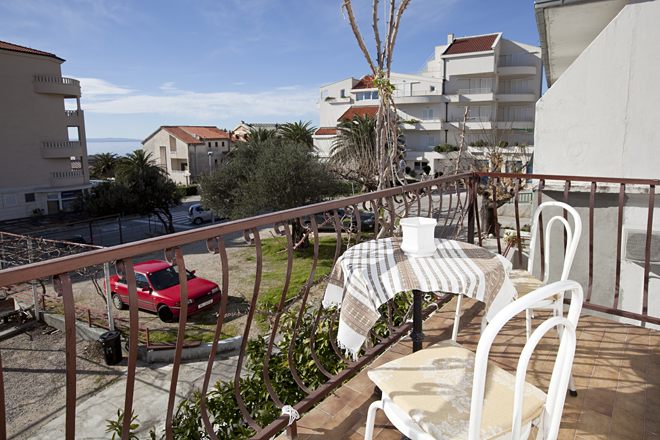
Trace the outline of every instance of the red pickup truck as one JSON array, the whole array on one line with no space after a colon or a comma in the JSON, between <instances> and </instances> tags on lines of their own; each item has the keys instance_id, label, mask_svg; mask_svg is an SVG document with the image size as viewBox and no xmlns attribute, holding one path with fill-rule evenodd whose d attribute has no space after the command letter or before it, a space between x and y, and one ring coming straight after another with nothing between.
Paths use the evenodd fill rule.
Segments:
<instances>
[{"instance_id":1,"label":"red pickup truck","mask_svg":"<svg viewBox=\"0 0 660 440\"><path fill-rule=\"evenodd\" d=\"M177 320L180 314L180 294L179 275L177 267L160 260L145 261L134 265L136 279L137 297L139 309L156 312L162 321L167 322ZM220 301L221 293L219 286L215 283L195 276L194 271L187 271L188 303L188 316L209 308ZM113 305L120 310L126 308L129 302L127 282L124 275L111 275L110 282Z\"/></svg>"}]
</instances>

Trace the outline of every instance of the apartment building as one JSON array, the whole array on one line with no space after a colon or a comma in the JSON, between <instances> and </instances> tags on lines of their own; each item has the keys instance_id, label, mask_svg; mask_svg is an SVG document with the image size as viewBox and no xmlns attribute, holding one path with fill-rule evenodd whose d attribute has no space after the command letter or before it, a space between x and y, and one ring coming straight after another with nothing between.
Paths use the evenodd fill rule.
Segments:
<instances>
[{"instance_id":1,"label":"apartment building","mask_svg":"<svg viewBox=\"0 0 660 440\"><path fill-rule=\"evenodd\" d=\"M419 168L427 163L434 171L440 171L443 155L433 151L434 147L441 144L458 145L462 133L466 144L507 142L511 145L533 145L534 107L541 94L541 48L503 38L501 33L456 38L452 33L448 35L447 44L436 46L432 55L421 72L414 74L391 73L391 82L395 86L394 99L401 122L401 127L407 150L407 161L411 167ZM320 127L314 135L315 144L322 156L329 156L336 134L337 122L354 114L374 113L378 102L378 92L370 75L359 79L352 77L320 87ZM469 148L478 157L482 151L478 148ZM464 114L467 106L468 114L464 124Z\"/></svg>"},{"instance_id":2,"label":"apartment building","mask_svg":"<svg viewBox=\"0 0 660 440\"><path fill-rule=\"evenodd\" d=\"M215 126L161 126L142 142L142 148L152 155L153 159L163 167L174 182L180 184L189 184L198 182L200 177L208 174L220 166L231 149L230 133Z\"/></svg>"},{"instance_id":3,"label":"apartment building","mask_svg":"<svg viewBox=\"0 0 660 440\"><path fill-rule=\"evenodd\" d=\"M3 158L0 168L0 220L6 220L73 210L76 200L89 185L89 179L84 114L80 106L81 91L79 81L61 76L61 64L65 61L54 54L6 42L0 40L0 140L0 148Z\"/></svg>"}]
</instances>

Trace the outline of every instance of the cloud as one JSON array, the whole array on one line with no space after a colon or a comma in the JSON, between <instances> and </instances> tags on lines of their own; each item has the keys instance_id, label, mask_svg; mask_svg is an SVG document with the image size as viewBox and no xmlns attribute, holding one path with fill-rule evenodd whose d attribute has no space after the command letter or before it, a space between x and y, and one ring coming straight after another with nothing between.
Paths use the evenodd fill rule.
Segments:
<instances>
[{"instance_id":1,"label":"cloud","mask_svg":"<svg viewBox=\"0 0 660 440\"><path fill-rule=\"evenodd\" d=\"M82 92L85 96L95 99L102 96L113 95L125 95L132 92L134 90L115 85L102 79L97 78L75 77L80 81Z\"/></svg>"},{"instance_id":2,"label":"cloud","mask_svg":"<svg viewBox=\"0 0 660 440\"><path fill-rule=\"evenodd\" d=\"M318 111L316 107L317 89L302 89L297 86L282 87L271 90L247 93L218 91L207 93L179 90L170 82L164 83L160 88L165 94L154 94L142 93L114 85L102 79L85 78L83 82L83 93L91 99L85 101L83 107L88 112L103 114L145 114L182 117L205 120L227 119L231 118L250 119L262 117L277 118L291 118L314 114ZM85 84L92 84L92 94L85 89Z\"/></svg>"}]
</instances>

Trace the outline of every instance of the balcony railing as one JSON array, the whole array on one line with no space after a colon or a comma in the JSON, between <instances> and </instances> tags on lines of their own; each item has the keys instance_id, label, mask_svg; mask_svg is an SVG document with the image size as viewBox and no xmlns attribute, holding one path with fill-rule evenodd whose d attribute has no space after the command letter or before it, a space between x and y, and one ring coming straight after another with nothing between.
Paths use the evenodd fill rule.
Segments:
<instances>
[{"instance_id":1,"label":"balcony railing","mask_svg":"<svg viewBox=\"0 0 660 440\"><path fill-rule=\"evenodd\" d=\"M74 439L76 422L76 356L74 283L81 282L78 274L82 268L109 263L119 268L126 276L129 294L128 360L124 414L132 414L137 361L139 320L134 265L140 255L161 252L183 272L186 266L182 246L204 242L221 280L222 296L212 347L216 346L226 320L229 289L236 272L236 262L226 248L233 235L242 234L254 252L250 259L256 266L251 287L252 295L242 333L243 337L232 387L241 424L252 431L254 438L267 439L285 429L295 433L295 423L289 426L289 415L284 415L266 423L256 422L258 409L244 401L245 391L241 373L247 360L248 338L258 329L257 316L267 316L268 329L259 340L265 340L262 377L267 403L281 409L286 402L301 413L310 409L410 330L410 323L394 323L392 310L397 304L389 304L381 323L381 331L372 333L371 343L356 360L347 358L334 341L339 314L313 303L310 290L314 284L325 281L319 274L321 257L320 246L332 246L331 266L346 247L369 239L399 234L398 219L408 216L424 216L438 219L437 236L486 245L488 232L496 237L491 244L499 253L516 250L514 261L522 265L525 244L518 240L504 244L498 221L498 206L505 196L513 200L510 221L517 238L529 219L522 216L519 207L521 195L532 193L537 203L549 198L557 198L580 207L585 220L584 236L576 259L582 261L573 275L585 284L585 308L649 323L660 324L660 314L649 313L649 294L652 230L656 180L484 173L467 173L224 223L165 236L6 269L0 272L0 287L21 286L33 280L40 280L60 295L66 330L66 439ZM628 209L645 218L643 258L638 290L625 293L638 299L639 306L634 310L622 307L622 275L624 212ZM281 275L281 289L273 307L262 306L264 241L272 236L280 236L288 268ZM163 413L166 429L171 432L186 327L187 289L181 288L181 311L167 408ZM296 291L289 291L296 245L301 231L308 233L312 264L307 281ZM302 397L293 402L277 393L268 363L276 356L286 356L291 377L286 380L298 387ZM208 432L222 423L201 398L199 429ZM596 269L614 274L611 290L596 294ZM605 267L600 260L605 242L615 243L616 255L613 267ZM204 378L199 385L203 396L207 395L216 351L212 348ZM373 230L367 230L360 215L352 215L360 209L371 212L377 219ZM610 231L611 210L599 211L606 203L613 203L618 213L614 235L603 237ZM300 372L303 365L316 369L321 384L313 385ZM284 325L293 332L293 342L285 347L277 344ZM331 356L344 364L337 372L328 371L323 356ZM292 351L297 344L309 344L309 357L295 358ZM330 333L330 346L316 346L316 336L322 332ZM0 369L0 404L5 405L2 372ZM483 201L484 189L495 195L490 203ZM0 411L0 438L5 426L4 411ZM441 295L437 301L437 307L449 299L451 295ZM124 433L129 431L130 417L124 417ZM323 234L318 231L329 224L333 233ZM115 409L99 407L111 417ZM630 196L635 199L631 208L625 203ZM550 244L540 242L541 254Z\"/></svg>"},{"instance_id":2,"label":"balcony railing","mask_svg":"<svg viewBox=\"0 0 660 440\"><path fill-rule=\"evenodd\" d=\"M82 183L82 179L84 178L84 174L82 170L70 170L66 171L61 171L51 172L51 184L55 185L68 184L78 183Z\"/></svg>"},{"instance_id":3,"label":"balcony railing","mask_svg":"<svg viewBox=\"0 0 660 440\"><path fill-rule=\"evenodd\" d=\"M482 94L489 94L493 93L493 92L492 88L469 88L467 89L458 89L457 94L461 95Z\"/></svg>"},{"instance_id":4,"label":"balcony railing","mask_svg":"<svg viewBox=\"0 0 660 440\"><path fill-rule=\"evenodd\" d=\"M63 95L66 97L80 97L81 95L80 82L75 79L65 77L50 75L35 75L33 78L35 92L53 94Z\"/></svg>"},{"instance_id":5,"label":"balcony railing","mask_svg":"<svg viewBox=\"0 0 660 440\"><path fill-rule=\"evenodd\" d=\"M82 156L82 144L78 141L46 141L42 143L41 153L43 158L68 158L74 156Z\"/></svg>"}]
</instances>

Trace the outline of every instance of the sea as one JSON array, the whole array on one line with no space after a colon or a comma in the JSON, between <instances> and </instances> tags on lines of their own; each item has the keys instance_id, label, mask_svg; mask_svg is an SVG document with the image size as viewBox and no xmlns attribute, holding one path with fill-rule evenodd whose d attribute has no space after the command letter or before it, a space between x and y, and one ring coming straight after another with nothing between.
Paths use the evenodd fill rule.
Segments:
<instances>
[{"instance_id":1,"label":"sea","mask_svg":"<svg viewBox=\"0 0 660 440\"><path fill-rule=\"evenodd\" d=\"M141 139L117 138L88 138L87 143L88 155L103 153L114 153L121 156L141 148Z\"/></svg>"}]
</instances>

